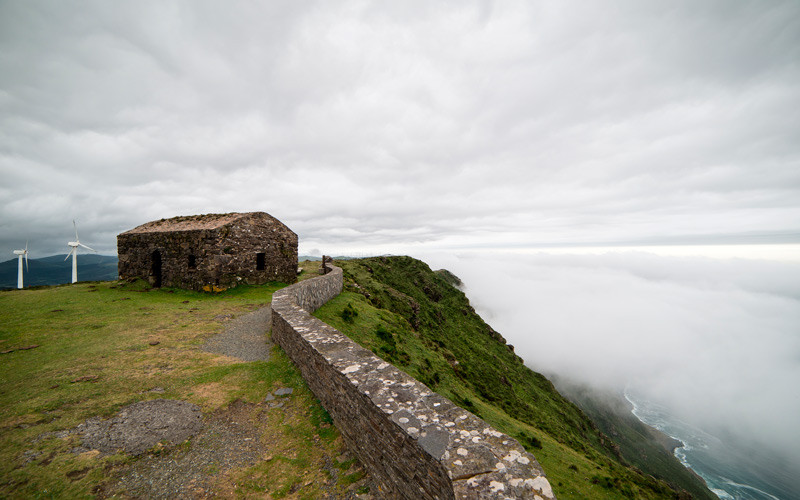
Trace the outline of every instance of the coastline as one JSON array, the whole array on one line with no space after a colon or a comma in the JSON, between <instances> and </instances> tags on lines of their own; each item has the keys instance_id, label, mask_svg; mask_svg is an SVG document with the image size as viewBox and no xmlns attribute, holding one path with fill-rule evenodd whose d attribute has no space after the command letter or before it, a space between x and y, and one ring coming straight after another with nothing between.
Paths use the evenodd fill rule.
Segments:
<instances>
[{"instance_id":1,"label":"coastline","mask_svg":"<svg viewBox=\"0 0 800 500\"><path fill-rule=\"evenodd\" d=\"M623 393L625 398L633 408L630 412L644 424L661 432L681 444L673 449L673 454L690 473L703 480L709 490L722 500L782 500L765 489L770 481L766 476L753 474L753 470L746 471L741 468L741 463L734 468L731 462L720 458L720 453L729 455L736 452L718 438L671 417L667 409L643 399L638 401L626 389Z\"/></svg>"},{"instance_id":2,"label":"coastline","mask_svg":"<svg viewBox=\"0 0 800 500\"><path fill-rule=\"evenodd\" d=\"M660 441L663 446L674 455L688 468L694 472L676 453L677 450L686 447L687 443L679 437L671 435L664 430L653 425L645 421L637 412L640 407L636 402L632 400L626 387L621 394L627 403L631 413L643 424L654 430L663 437Z\"/></svg>"},{"instance_id":3,"label":"coastline","mask_svg":"<svg viewBox=\"0 0 800 500\"><path fill-rule=\"evenodd\" d=\"M685 452L691 449L687 442L680 437L668 433L663 426L656 425L647 421L648 419L642 417L641 406L634 401L626 388L623 392L623 397L629 404L631 409L631 413L642 423L666 437L670 440L670 445L665 447L672 453L689 472L703 482L709 490L723 500L730 499L734 499L726 491L715 488L710 484L705 476L696 470L688 460Z\"/></svg>"}]
</instances>

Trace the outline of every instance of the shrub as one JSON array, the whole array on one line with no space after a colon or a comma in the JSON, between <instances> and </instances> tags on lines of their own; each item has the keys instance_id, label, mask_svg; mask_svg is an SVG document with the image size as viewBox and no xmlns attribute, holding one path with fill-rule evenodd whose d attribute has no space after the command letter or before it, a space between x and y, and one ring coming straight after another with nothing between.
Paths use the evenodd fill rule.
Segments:
<instances>
[{"instance_id":1,"label":"shrub","mask_svg":"<svg viewBox=\"0 0 800 500\"><path fill-rule=\"evenodd\" d=\"M593 484L597 484L605 489L613 489L615 486L615 482L617 482L608 477L604 476L593 475L591 481Z\"/></svg>"},{"instance_id":2,"label":"shrub","mask_svg":"<svg viewBox=\"0 0 800 500\"><path fill-rule=\"evenodd\" d=\"M393 337L392 333L385 329L383 325L379 324L376 328L376 336L381 340L392 346L396 345L395 344L394 335Z\"/></svg>"},{"instance_id":3,"label":"shrub","mask_svg":"<svg viewBox=\"0 0 800 500\"><path fill-rule=\"evenodd\" d=\"M521 444L527 449L532 449L530 448L538 449L542 449L542 444L540 440L524 431L521 431L516 437Z\"/></svg>"},{"instance_id":4,"label":"shrub","mask_svg":"<svg viewBox=\"0 0 800 500\"><path fill-rule=\"evenodd\" d=\"M344 308L340 314L341 318L346 322L350 324L353 324L358 314L357 310L352 306L352 303L348 303L346 307Z\"/></svg>"}]
</instances>

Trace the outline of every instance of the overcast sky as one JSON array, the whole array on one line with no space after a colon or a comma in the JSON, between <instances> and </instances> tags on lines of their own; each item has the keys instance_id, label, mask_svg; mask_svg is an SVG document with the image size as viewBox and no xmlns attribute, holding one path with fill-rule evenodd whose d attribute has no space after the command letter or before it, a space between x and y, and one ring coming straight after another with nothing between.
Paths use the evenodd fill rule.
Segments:
<instances>
[{"instance_id":1,"label":"overcast sky","mask_svg":"<svg viewBox=\"0 0 800 500\"><path fill-rule=\"evenodd\" d=\"M105 253L114 253L117 233L154 219L188 214L261 210L278 217L300 235L301 249L391 251L410 245L463 248L478 246L520 247L559 243L800 241L800 3L794 1L432 2L192 2L112 2L0 1L0 251L7 255L30 239L32 257L64 252L76 218L82 241Z\"/></svg>"}]
</instances>

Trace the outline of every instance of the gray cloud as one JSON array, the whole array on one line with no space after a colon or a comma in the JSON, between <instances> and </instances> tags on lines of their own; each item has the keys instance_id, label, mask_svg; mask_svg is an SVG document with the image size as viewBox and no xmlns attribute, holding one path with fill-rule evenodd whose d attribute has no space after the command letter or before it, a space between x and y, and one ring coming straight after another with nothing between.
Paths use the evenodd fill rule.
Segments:
<instances>
[{"instance_id":1,"label":"gray cloud","mask_svg":"<svg viewBox=\"0 0 800 500\"><path fill-rule=\"evenodd\" d=\"M0 249L10 250L28 238L40 256L60 249L75 217L88 239L105 252L114 252L114 234L148 220L188 213L265 210L285 221L300 234L302 246L330 249L413 244L480 246L489 241L517 245L696 238L711 234L797 235L800 216L800 117L788 111L799 108L800 10L794 2L673 2L659 6L630 2L589 5L568 2L380 5L271 2L267 4L176 1L70 5L39 2L3 3L0 7L0 218Z\"/></svg>"}]
</instances>

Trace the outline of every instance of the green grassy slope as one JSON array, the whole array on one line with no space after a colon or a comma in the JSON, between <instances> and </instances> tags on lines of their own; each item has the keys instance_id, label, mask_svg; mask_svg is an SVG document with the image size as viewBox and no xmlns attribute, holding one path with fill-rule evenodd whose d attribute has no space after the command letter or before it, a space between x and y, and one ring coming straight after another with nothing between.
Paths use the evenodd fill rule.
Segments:
<instances>
[{"instance_id":1,"label":"green grassy slope","mask_svg":"<svg viewBox=\"0 0 800 500\"><path fill-rule=\"evenodd\" d=\"M80 443L78 436L62 433L91 417L110 417L126 405L147 399L180 399L199 405L205 414L224 412L232 401L245 401L271 457L251 467L223 473L208 472L217 486L213 493L226 497L318 498L326 494L320 487L331 480L329 471L333 466L339 470L336 488L347 489L364 474L359 470L347 472L353 461L339 462L345 447L330 419L306 386L298 370L277 346L268 361L245 362L200 350L200 346L232 318L270 303L272 293L283 285L243 286L215 295L175 289L152 289L140 282L102 282L0 292L0 351L12 351L0 355L0 498L91 498L101 485L114 478L117 471L138 459L120 453L104 456L90 452L77 454L70 451ZM280 410L270 409L263 400L278 386L295 389ZM178 456L197 444L192 440L180 446L154 450L156 456Z\"/></svg>"},{"instance_id":2,"label":"green grassy slope","mask_svg":"<svg viewBox=\"0 0 800 500\"><path fill-rule=\"evenodd\" d=\"M559 499L670 498L689 497L673 489L666 483L627 465L618 448L580 409L560 395L546 378L528 368L497 333L477 315L462 292L452 286L455 277L448 273L431 271L425 263L408 257L379 257L337 262L344 270L346 283L344 292L317 311L317 315L384 359L394 364L438 392L516 438L536 456L547 473Z\"/></svg>"}]
</instances>

